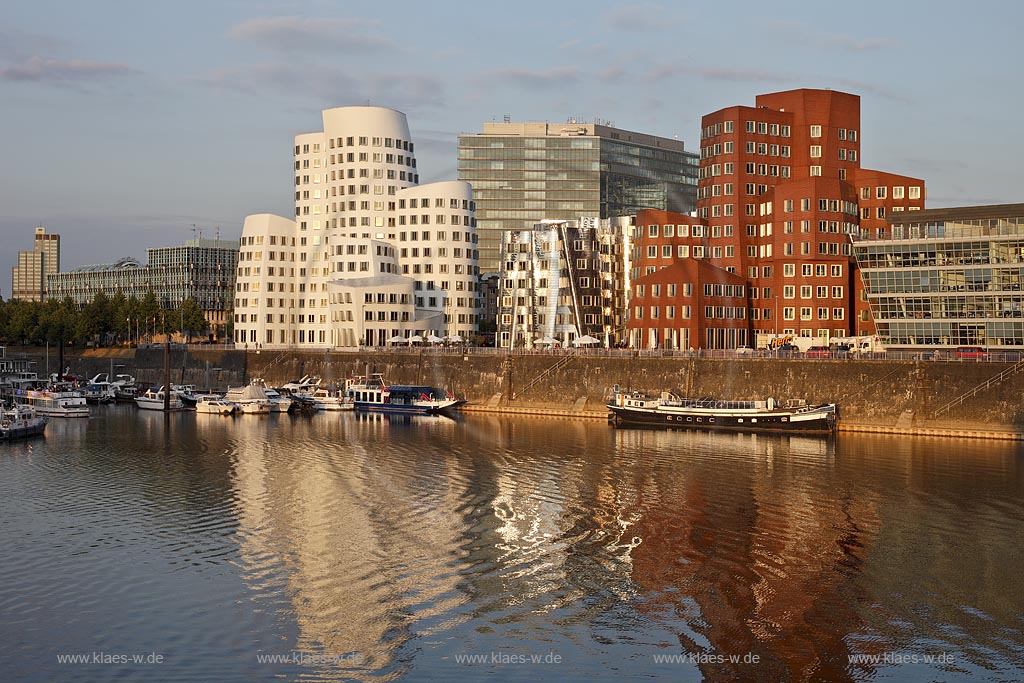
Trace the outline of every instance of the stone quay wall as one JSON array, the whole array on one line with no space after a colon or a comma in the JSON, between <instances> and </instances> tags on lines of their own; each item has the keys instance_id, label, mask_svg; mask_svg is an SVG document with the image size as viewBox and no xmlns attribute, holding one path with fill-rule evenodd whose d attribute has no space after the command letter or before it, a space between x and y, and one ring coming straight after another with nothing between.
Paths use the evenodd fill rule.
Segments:
<instances>
[{"instance_id":1,"label":"stone quay wall","mask_svg":"<svg viewBox=\"0 0 1024 683\"><path fill-rule=\"evenodd\" d=\"M1024 433L1024 372L1011 376L938 416L934 411L1010 367L1007 363L963 361L828 360L741 358L717 359L661 356L632 353L606 355L599 352L560 352L517 355L425 349L406 349L352 353L267 350L232 350L193 347L170 352L171 382L224 389L262 376L270 385L279 385L307 374L319 375L325 383L342 384L345 378L379 371L391 383L425 384L446 388L476 406L512 411L600 414L613 386L648 392L670 391L692 397L709 396L726 399L800 398L812 402L837 402L840 407L841 425L890 428L909 433L923 429L993 430L1008 433ZM104 349L69 355L65 363L75 374L91 375L117 365L117 372L131 372L141 381L160 385L164 375L163 348Z\"/></svg>"}]
</instances>

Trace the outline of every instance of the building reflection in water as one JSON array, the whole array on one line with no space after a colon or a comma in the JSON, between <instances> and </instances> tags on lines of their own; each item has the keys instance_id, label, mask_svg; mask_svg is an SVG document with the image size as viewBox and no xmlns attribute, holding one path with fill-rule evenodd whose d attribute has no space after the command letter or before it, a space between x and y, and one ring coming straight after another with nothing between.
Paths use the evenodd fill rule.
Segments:
<instances>
[{"instance_id":1,"label":"building reflection in water","mask_svg":"<svg viewBox=\"0 0 1024 683\"><path fill-rule=\"evenodd\" d=\"M560 646L563 653L577 653L576 669L613 665L630 651L757 656L758 663L702 665L699 672L709 680L855 680L874 670L850 666L850 654L880 653L914 641L906 624L927 632L927 619L914 615L920 603L934 606L943 622L966 630L990 648L1007 647L1006 624L1013 624L1020 599L999 606L1000 581L1013 581L1006 567L1015 567L1002 534L1010 527L983 509L962 513L964 469L979 477L979 461L937 464L930 455L903 452L863 439L830 439L614 429L586 422L467 417L318 416L312 420L236 421L233 424L239 541L245 578L254 594L288 597L279 632L295 631L283 649L352 658L316 672L321 678L392 679L414 670L421 676L439 672L455 652ZM980 498L994 491L1004 513L1013 489L999 492L1000 482L1021 486L1013 449L982 457L981 477L968 484ZM961 605L962 576L951 563L962 561L979 573L979 585ZM958 558L966 526L981 519L974 557ZM979 626L961 609L966 604L996 618L992 627ZM943 598L895 582L922 576ZM911 530L930 528L929 549L910 536ZM969 648L975 641L941 634L952 647ZM913 553L922 552L933 565L913 567Z\"/></svg>"}]
</instances>

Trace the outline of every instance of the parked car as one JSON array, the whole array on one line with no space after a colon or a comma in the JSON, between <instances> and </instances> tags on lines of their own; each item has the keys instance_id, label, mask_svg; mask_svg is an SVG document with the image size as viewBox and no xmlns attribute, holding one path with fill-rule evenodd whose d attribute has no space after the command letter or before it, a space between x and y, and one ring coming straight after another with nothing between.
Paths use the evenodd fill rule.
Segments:
<instances>
[{"instance_id":1,"label":"parked car","mask_svg":"<svg viewBox=\"0 0 1024 683\"><path fill-rule=\"evenodd\" d=\"M955 358L959 360L962 359L987 359L989 354L983 347L977 346L961 346L956 348L955 353Z\"/></svg>"},{"instance_id":2,"label":"parked car","mask_svg":"<svg viewBox=\"0 0 1024 683\"><path fill-rule=\"evenodd\" d=\"M827 359L832 357L832 353L830 348L826 346L811 346L805 354L807 358Z\"/></svg>"},{"instance_id":3,"label":"parked car","mask_svg":"<svg viewBox=\"0 0 1024 683\"><path fill-rule=\"evenodd\" d=\"M735 353L738 356L750 356L754 355L754 351L751 347L747 346L741 346L736 348Z\"/></svg>"},{"instance_id":4,"label":"parked car","mask_svg":"<svg viewBox=\"0 0 1024 683\"><path fill-rule=\"evenodd\" d=\"M784 344L777 348L778 357L791 357L798 356L800 353L799 347L793 344Z\"/></svg>"}]
</instances>

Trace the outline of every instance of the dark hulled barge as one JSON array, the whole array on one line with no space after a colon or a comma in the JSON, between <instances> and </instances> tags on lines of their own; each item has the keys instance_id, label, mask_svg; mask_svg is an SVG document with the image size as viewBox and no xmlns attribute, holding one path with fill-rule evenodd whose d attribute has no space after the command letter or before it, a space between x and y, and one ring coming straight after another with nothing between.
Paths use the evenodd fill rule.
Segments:
<instances>
[{"instance_id":1,"label":"dark hulled barge","mask_svg":"<svg viewBox=\"0 0 1024 683\"><path fill-rule=\"evenodd\" d=\"M779 432L809 434L830 434L835 431L838 411L835 403L808 405L805 401L791 400L782 404L770 398L763 401L727 401L710 398L692 399L678 397L668 392L663 392L660 397L653 398L639 392L624 392L616 390L612 400L607 406L618 425L759 432Z\"/></svg>"}]
</instances>

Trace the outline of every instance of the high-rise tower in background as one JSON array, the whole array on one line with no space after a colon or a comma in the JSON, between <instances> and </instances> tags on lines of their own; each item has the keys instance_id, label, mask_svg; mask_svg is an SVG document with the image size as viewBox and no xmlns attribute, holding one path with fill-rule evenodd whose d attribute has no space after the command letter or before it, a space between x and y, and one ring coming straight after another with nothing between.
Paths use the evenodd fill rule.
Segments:
<instances>
[{"instance_id":1,"label":"high-rise tower in background","mask_svg":"<svg viewBox=\"0 0 1024 683\"><path fill-rule=\"evenodd\" d=\"M428 336L466 337L477 330L477 242L473 200L469 184L455 181L420 185L415 153L405 114L388 108L355 106L323 110L323 131L297 135L294 146L294 220L266 214L247 217L242 231L235 294L235 343L329 348L387 344L394 337Z\"/></svg>"},{"instance_id":2,"label":"high-rise tower in background","mask_svg":"<svg viewBox=\"0 0 1024 683\"><path fill-rule=\"evenodd\" d=\"M484 123L483 133L459 135L459 179L471 183L476 200L481 272L498 272L503 231L528 231L541 220L575 220L582 216L606 218L630 215L647 208L687 213L694 210L699 159L697 154L685 151L683 141L623 130L602 124L578 123L571 118L566 124L530 123Z\"/></svg>"},{"instance_id":3,"label":"high-rise tower in background","mask_svg":"<svg viewBox=\"0 0 1024 683\"><path fill-rule=\"evenodd\" d=\"M18 253L18 265L12 269L12 298L30 301L42 301L46 299L46 276L58 272L60 267L60 238L59 234L47 233L45 227L37 227L35 231L32 251L23 251Z\"/></svg>"}]
</instances>

